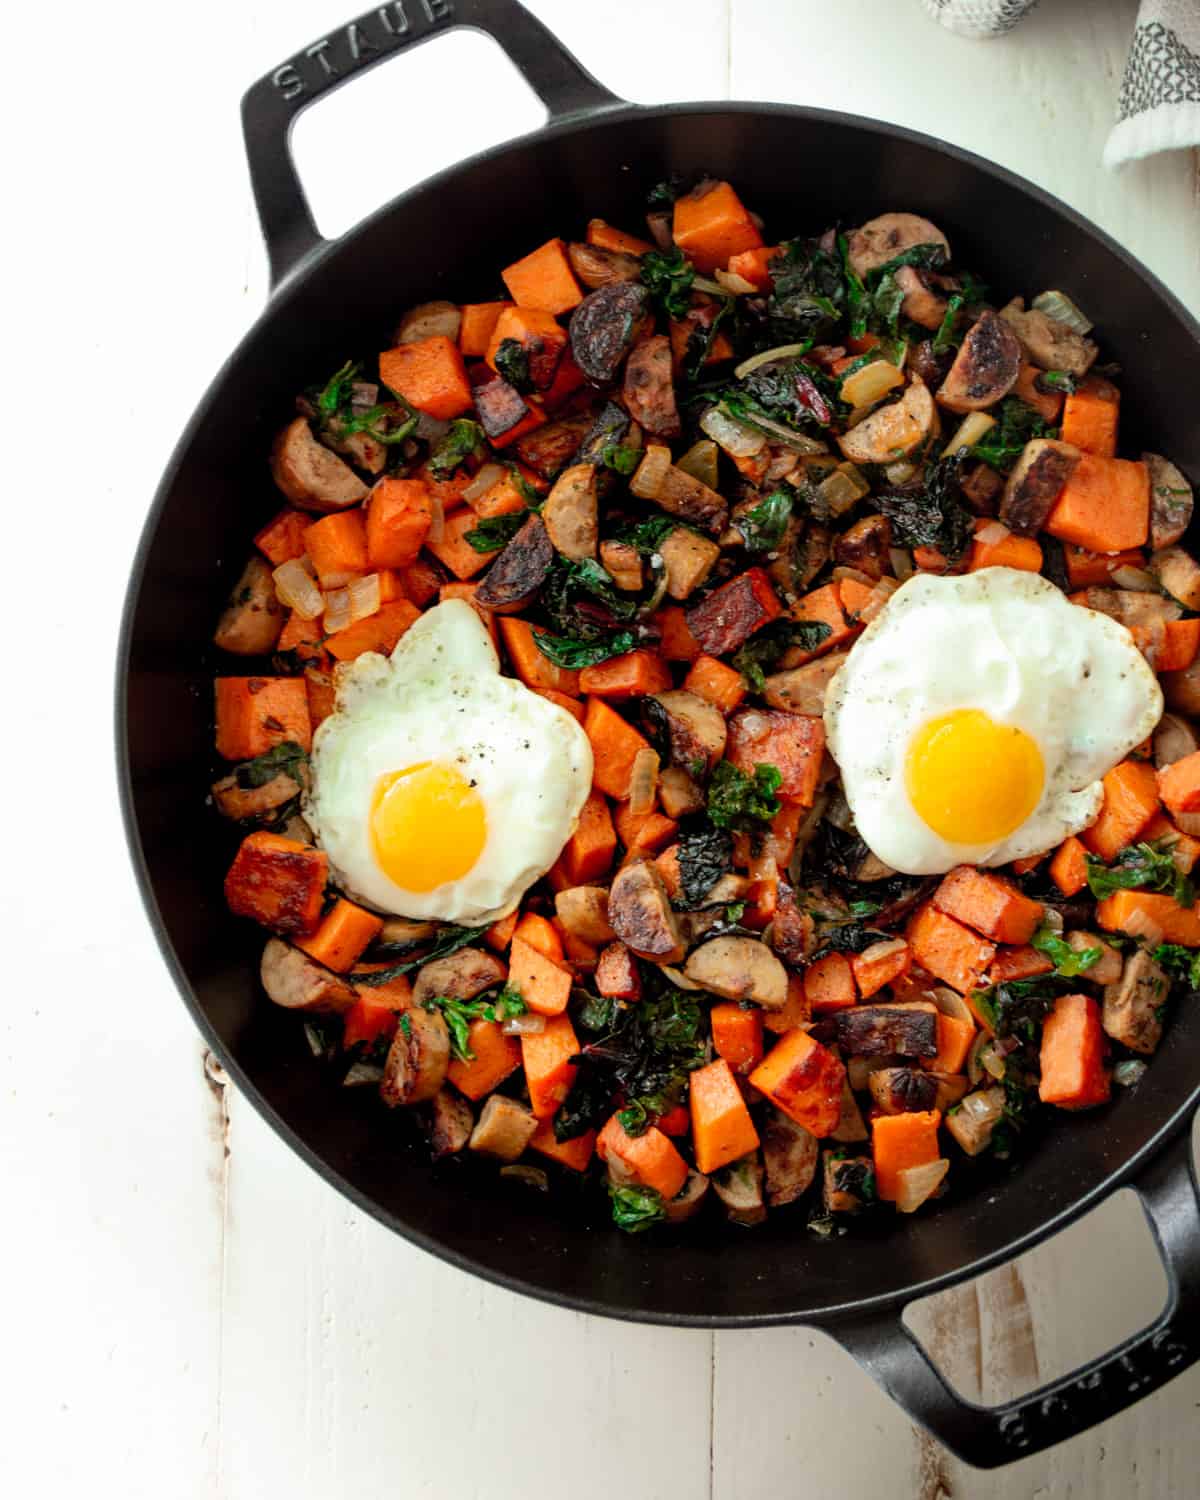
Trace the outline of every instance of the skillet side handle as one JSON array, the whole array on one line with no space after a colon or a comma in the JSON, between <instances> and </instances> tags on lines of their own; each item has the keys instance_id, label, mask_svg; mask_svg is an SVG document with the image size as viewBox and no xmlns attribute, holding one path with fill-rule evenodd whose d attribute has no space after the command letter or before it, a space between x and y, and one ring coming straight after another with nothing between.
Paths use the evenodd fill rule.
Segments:
<instances>
[{"instance_id":1,"label":"skillet side handle","mask_svg":"<svg viewBox=\"0 0 1200 1500\"><path fill-rule=\"evenodd\" d=\"M467 27L493 37L548 108L551 122L621 106L625 102L597 82L538 19L516 0L390 0L319 39L254 83L242 98L241 115L252 188L268 254L272 290L326 242L318 232L297 173L289 145L294 120L318 98L390 56L448 30Z\"/></svg>"},{"instance_id":2,"label":"skillet side handle","mask_svg":"<svg viewBox=\"0 0 1200 1500\"><path fill-rule=\"evenodd\" d=\"M895 1311L831 1326L828 1330L914 1420L966 1463L982 1469L999 1467L1053 1446L1128 1408L1200 1360L1200 1200L1191 1161L1190 1127L1133 1182L1164 1261L1169 1283L1167 1307L1154 1323L1107 1354L1063 1378L1002 1406L985 1407L963 1400L948 1385Z\"/></svg>"}]
</instances>

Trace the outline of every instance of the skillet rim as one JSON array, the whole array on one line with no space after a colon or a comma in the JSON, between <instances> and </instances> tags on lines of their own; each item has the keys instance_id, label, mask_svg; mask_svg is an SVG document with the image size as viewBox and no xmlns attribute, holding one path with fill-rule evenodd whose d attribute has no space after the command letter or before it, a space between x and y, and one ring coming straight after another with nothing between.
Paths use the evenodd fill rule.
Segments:
<instances>
[{"instance_id":1,"label":"skillet rim","mask_svg":"<svg viewBox=\"0 0 1200 1500\"><path fill-rule=\"evenodd\" d=\"M711 114L783 118L839 130L847 127L878 137L881 143L899 142L936 152L999 182L1055 213L1076 233L1097 242L1152 291L1200 352L1200 322L1165 284L1108 233L1048 190L972 151L905 127L847 112L762 101L687 101L660 106L618 105L566 118L466 157L396 195L334 240L323 240L269 292L267 302L214 374L172 451L143 522L123 602L116 657L115 732L116 767L122 824L141 899L168 972L206 1043L228 1075L285 1144L334 1189L389 1230L458 1269L514 1292L578 1312L660 1326L722 1330L787 1325L820 1326L876 1316L945 1290L1020 1256L1078 1219L1128 1184L1191 1123L1200 1100L1200 1075L1191 1091L1145 1144L1047 1220L1027 1232L954 1268L891 1292L783 1313L682 1313L621 1306L552 1288L532 1279L500 1272L409 1224L348 1181L298 1135L233 1058L202 1009L182 963L169 940L146 863L135 808L128 738L129 672L134 623L148 559L170 493L200 425L219 400L229 370L330 259L348 249L380 221L402 209L417 194L434 190L457 174L513 152L616 125Z\"/></svg>"}]
</instances>

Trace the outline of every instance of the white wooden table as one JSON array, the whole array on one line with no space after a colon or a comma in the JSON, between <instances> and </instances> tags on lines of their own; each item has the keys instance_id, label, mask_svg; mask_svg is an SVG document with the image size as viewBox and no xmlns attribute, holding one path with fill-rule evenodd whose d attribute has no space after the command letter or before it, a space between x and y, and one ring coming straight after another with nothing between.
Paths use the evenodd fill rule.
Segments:
<instances>
[{"instance_id":1,"label":"white wooden table","mask_svg":"<svg viewBox=\"0 0 1200 1500\"><path fill-rule=\"evenodd\" d=\"M1119 1420L998 1476L964 1471L918 1432L825 1336L794 1329L716 1336L627 1326L555 1310L482 1284L409 1247L348 1206L292 1156L239 1097L216 1081L153 946L121 848L109 743L111 657L126 569L156 477L194 400L265 299L265 272L241 162L236 103L248 81L344 17L335 0L217 0L185 10L120 0L16 24L3 99L11 229L21 246L19 278L9 273L5 370L7 676L4 719L6 979L0 1013L0 1157L6 1189L0 1260L5 1299L0 1494L318 1500L340 1495L502 1500L538 1489L586 1500L663 1497L1034 1497L1152 1500L1196 1493L1200 1368ZM572 0L532 0L532 6L615 91L638 101L734 96L847 107L912 125L987 153L1053 190L1109 229L1200 309L1196 161L1179 153L1109 176L1098 165L1134 11L1133 0L1050 0L1008 40L973 45L935 29L910 0L608 0L601 11ZM921 1326L966 1392L994 1401L1059 1373L1151 1320L1164 1291L1136 1211L1119 1201L1046 1248L927 1309ZM419 176L539 122L540 108L487 40L459 34L395 61L310 113L298 132L299 155L324 229L334 232ZM356 147L370 131L395 143L386 153Z\"/></svg>"}]
</instances>

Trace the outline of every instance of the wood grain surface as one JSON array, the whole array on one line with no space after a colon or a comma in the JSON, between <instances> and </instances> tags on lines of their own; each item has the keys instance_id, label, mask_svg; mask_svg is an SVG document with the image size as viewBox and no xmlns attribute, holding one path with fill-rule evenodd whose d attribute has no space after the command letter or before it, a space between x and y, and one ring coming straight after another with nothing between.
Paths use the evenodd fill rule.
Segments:
<instances>
[{"instance_id":1,"label":"wood grain surface","mask_svg":"<svg viewBox=\"0 0 1200 1500\"><path fill-rule=\"evenodd\" d=\"M0 1164L6 1188L0 1263L7 1295L0 1492L16 1497L121 1496L125 1500L325 1500L338 1496L502 1500L540 1489L586 1500L866 1499L1159 1500L1196 1494L1200 1368L1096 1432L997 1475L964 1470L917 1430L825 1335L794 1329L715 1335L627 1326L551 1309L476 1281L405 1245L342 1201L284 1148L205 1056L152 943L122 848L108 735L113 647L126 571L156 478L194 402L265 299L265 269L240 152L237 99L249 80L344 17L332 0L217 0L186 10L119 1L20 20L2 101L18 278L10 283L5 367L8 669L0 752L7 775L5 912L12 951L0 1013ZM1135 7L1131 0L1048 0L1008 39L975 45L938 30L914 0L607 0L529 0L536 12L614 89L632 99L763 98L855 109L958 141L1028 175L1102 223L1200 310L1200 216L1195 157L1180 152L1109 175L1099 165ZM991 1402L1069 1369L1154 1316L1164 1285L1135 1205L1120 1198L1040 1251L911 1312L921 1337L966 1395ZM541 109L485 38L456 35L394 62L306 116L296 145L322 226L332 233L425 173L538 123Z\"/></svg>"}]
</instances>

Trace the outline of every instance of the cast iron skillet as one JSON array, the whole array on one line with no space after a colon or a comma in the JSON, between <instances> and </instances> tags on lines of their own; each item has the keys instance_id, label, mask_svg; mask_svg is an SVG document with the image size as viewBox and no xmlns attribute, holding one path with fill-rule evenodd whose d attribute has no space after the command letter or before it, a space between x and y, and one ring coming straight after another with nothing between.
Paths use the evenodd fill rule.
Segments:
<instances>
[{"instance_id":1,"label":"cast iron skillet","mask_svg":"<svg viewBox=\"0 0 1200 1500\"><path fill-rule=\"evenodd\" d=\"M841 114L772 105L698 104L648 109L629 106L600 86L516 0L407 0L382 6L310 46L248 90L242 109L251 173L276 289L265 312L217 376L179 444L153 504L134 566L119 652L117 721L122 801L133 859L163 953L202 1033L241 1089L295 1150L346 1196L409 1239L470 1272L570 1308L666 1324L730 1328L789 1322L825 1326L917 1420L969 1463L992 1467L1044 1448L1120 1411L1200 1358L1200 1222L1187 1130L1200 1092L1200 1026L1195 1009L1178 1014L1143 1086L1094 1117L1066 1118L1020 1171L959 1195L881 1238L817 1240L784 1214L749 1234L714 1224L665 1243L599 1229L584 1202L563 1207L489 1175L432 1171L395 1116L328 1082L307 1052L296 1021L263 998L256 977L261 934L226 914L220 888L233 843L204 801L211 769L211 630L231 575L244 560L249 536L279 505L265 467L268 445L300 384L338 366L351 351L376 349L387 320L418 299L488 296L500 267L549 235L576 232L590 214L636 228L647 186L671 173L727 176L779 234L856 221L892 208L927 214L947 232L957 256L1014 292L1063 285L1100 319L1106 348L1125 367L1123 431L1200 476L1194 393L1200 380L1200 329L1173 296L1114 242L1049 195L972 155L910 132ZM1170 1301L1156 1324L1084 1370L999 1409L963 1402L942 1380L900 1322L904 1305L1026 1250L1124 1184L1137 1190L1168 1270ZM397 199L334 244L319 238L289 156L291 122L315 98L380 59L456 25L490 33L549 107L549 128L465 162Z\"/></svg>"}]
</instances>

